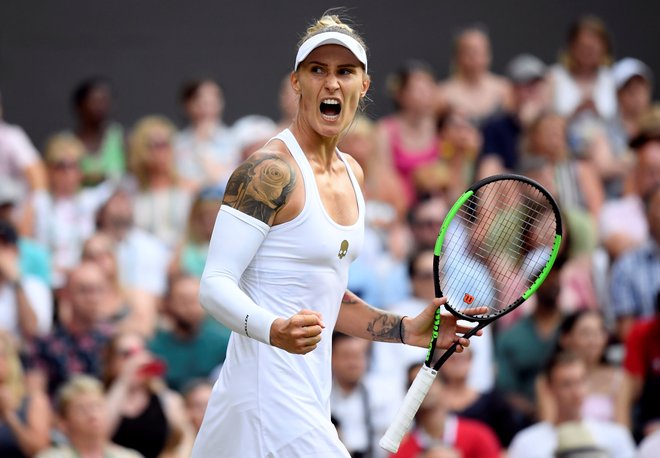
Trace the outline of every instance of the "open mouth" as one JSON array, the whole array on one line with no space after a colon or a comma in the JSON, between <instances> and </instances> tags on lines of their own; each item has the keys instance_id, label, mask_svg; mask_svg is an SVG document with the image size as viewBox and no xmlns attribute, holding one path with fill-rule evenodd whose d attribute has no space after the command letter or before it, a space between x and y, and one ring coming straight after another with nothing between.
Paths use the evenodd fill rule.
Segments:
<instances>
[{"instance_id":1,"label":"open mouth","mask_svg":"<svg viewBox=\"0 0 660 458\"><path fill-rule=\"evenodd\" d=\"M320 111L323 118L327 120L337 120L341 111L341 104L339 100L335 99L324 99L320 105Z\"/></svg>"}]
</instances>

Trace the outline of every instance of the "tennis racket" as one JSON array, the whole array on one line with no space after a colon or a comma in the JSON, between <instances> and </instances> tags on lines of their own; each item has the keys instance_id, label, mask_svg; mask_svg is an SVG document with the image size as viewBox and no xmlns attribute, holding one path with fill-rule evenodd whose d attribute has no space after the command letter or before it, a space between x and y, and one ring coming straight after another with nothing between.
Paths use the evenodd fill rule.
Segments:
<instances>
[{"instance_id":1,"label":"tennis racket","mask_svg":"<svg viewBox=\"0 0 660 458\"><path fill-rule=\"evenodd\" d=\"M526 177L510 174L492 176L476 182L457 200L444 219L434 249L434 276L436 297L448 297L444 307L456 317L477 323L464 337L469 338L489 324L515 309L533 294L547 277L556 258L562 238L562 223L559 209L553 197L541 185ZM440 328L441 312L440 306L435 312L431 338L425 362L408 391L394 420L378 444L392 453L397 451L402 438L409 428L415 415L435 378L438 370L456 350L458 343L451 345L432 366Z\"/></svg>"}]
</instances>

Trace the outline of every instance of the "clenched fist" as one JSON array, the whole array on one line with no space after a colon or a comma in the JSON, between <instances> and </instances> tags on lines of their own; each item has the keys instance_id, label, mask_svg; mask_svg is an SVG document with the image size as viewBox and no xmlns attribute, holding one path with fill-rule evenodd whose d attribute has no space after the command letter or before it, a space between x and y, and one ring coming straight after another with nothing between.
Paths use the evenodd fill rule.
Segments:
<instances>
[{"instance_id":1,"label":"clenched fist","mask_svg":"<svg viewBox=\"0 0 660 458\"><path fill-rule=\"evenodd\" d=\"M321 314L318 312L304 309L286 320L281 318L276 319L271 326L270 333L270 340L272 345L285 350L290 353L297 354L305 354L310 352L316 348L321 339L321 334L324 327Z\"/></svg>"}]
</instances>

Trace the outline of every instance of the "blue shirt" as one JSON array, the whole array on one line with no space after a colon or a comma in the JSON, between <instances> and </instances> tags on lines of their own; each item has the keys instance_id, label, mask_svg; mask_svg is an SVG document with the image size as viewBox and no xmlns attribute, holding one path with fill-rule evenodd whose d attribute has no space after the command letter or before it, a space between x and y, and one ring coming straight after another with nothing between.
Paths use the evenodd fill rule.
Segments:
<instances>
[{"instance_id":1,"label":"blue shirt","mask_svg":"<svg viewBox=\"0 0 660 458\"><path fill-rule=\"evenodd\" d=\"M650 241L637 249L623 254L612 266L610 281L610 293L615 317L629 316L638 317L652 317L655 312L655 303L660 287L660 247L655 241Z\"/></svg>"},{"instance_id":2,"label":"blue shirt","mask_svg":"<svg viewBox=\"0 0 660 458\"><path fill-rule=\"evenodd\" d=\"M507 113L503 113L487 119L482 128L483 144L481 155L482 158L488 155L495 155L500 157L505 168L511 170L515 170L518 164L519 152L519 142L521 134L521 127L517 119L514 115Z\"/></svg>"}]
</instances>

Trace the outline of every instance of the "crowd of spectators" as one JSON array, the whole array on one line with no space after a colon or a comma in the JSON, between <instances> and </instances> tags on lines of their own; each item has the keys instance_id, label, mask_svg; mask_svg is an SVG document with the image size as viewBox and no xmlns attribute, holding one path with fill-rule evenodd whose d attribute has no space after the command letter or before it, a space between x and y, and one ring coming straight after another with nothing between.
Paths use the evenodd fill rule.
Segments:
<instances>
[{"instance_id":1,"label":"crowd of spectators","mask_svg":"<svg viewBox=\"0 0 660 458\"><path fill-rule=\"evenodd\" d=\"M546 64L531 54L520 54L508 63L504 76L491 72L490 37L484 28L470 25L455 36L451 76L440 82L426 61L407 60L386 80L394 111L379 120L361 114L341 140L340 149L353 155L365 171L366 233L364 254L351 266L349 288L374 306L416 316L433 296L433 247L443 219L452 202L473 181L497 173L520 173L539 181L556 196L565 219L564 246L550 276L527 305L499 321L442 368L396 458L573 456L579 450L615 457L656 456L660 436L660 107L653 106L654 75L648 66L633 57L613 55L611 38L602 20L588 15L572 24L558 62ZM55 133L37 149L24 129L10 123L12 113L0 113L0 457L187 457L229 342L230 330L205 314L198 301L198 288L224 187L234 167L291 121L298 100L284 77L280 95L281 119L249 114L230 126L223 121L224 98L221 86L211 78L188 82L180 90L180 104L188 124L179 127L163 115L147 113L130 127L113 118L111 83L97 76L78 83L70 96L76 122ZM353 457L385 457L376 443L396 411L426 350L334 335L332 413L339 433Z\"/></svg>"}]
</instances>

